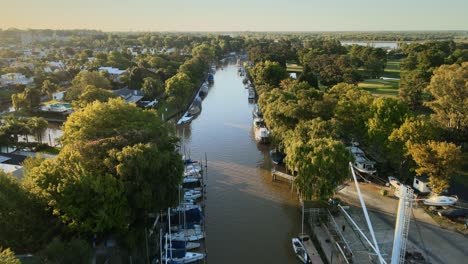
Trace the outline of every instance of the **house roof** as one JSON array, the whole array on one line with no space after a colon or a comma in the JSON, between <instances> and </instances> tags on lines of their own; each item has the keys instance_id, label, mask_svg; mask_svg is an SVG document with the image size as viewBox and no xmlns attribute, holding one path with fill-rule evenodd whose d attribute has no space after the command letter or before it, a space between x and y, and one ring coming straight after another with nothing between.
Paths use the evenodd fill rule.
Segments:
<instances>
[{"instance_id":1,"label":"house roof","mask_svg":"<svg viewBox=\"0 0 468 264\"><path fill-rule=\"evenodd\" d=\"M0 156L0 164L20 165L23 163L23 162L27 157L23 155L20 155L8 153L1 153Z\"/></svg>"},{"instance_id":2,"label":"house roof","mask_svg":"<svg viewBox=\"0 0 468 264\"><path fill-rule=\"evenodd\" d=\"M115 92L113 93L121 97L128 103L135 103L139 101L144 97L144 93L140 90L133 90L126 87L124 88L112 91Z\"/></svg>"},{"instance_id":3,"label":"house roof","mask_svg":"<svg viewBox=\"0 0 468 264\"><path fill-rule=\"evenodd\" d=\"M97 70L102 71L106 71L110 74L115 75L120 75L126 72L126 70L121 70L117 68L109 67L101 67Z\"/></svg>"}]
</instances>

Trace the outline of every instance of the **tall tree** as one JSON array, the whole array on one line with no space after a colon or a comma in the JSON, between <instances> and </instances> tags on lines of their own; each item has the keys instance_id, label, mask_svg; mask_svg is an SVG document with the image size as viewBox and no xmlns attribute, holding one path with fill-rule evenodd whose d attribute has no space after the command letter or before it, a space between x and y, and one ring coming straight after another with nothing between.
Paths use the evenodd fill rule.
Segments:
<instances>
[{"instance_id":1,"label":"tall tree","mask_svg":"<svg viewBox=\"0 0 468 264\"><path fill-rule=\"evenodd\" d=\"M429 85L425 90L432 95L433 99L425 104L434 111L433 117L441 124L445 127L455 132L454 134L460 139L465 138L468 134L468 62L465 62L460 65L444 65L434 71L434 75L431 80Z\"/></svg>"},{"instance_id":2,"label":"tall tree","mask_svg":"<svg viewBox=\"0 0 468 264\"><path fill-rule=\"evenodd\" d=\"M251 73L254 80L257 85L264 84L274 86L278 86L281 80L285 79L287 76L285 70L278 62L267 61L261 62L256 64L254 68L252 69Z\"/></svg>"},{"instance_id":3,"label":"tall tree","mask_svg":"<svg viewBox=\"0 0 468 264\"><path fill-rule=\"evenodd\" d=\"M187 102L192 92L195 85L192 82L190 78L187 74L183 73L178 73L166 81L165 86L166 84L165 90L166 94L169 98L168 101L174 103L177 107L182 107L183 103Z\"/></svg>"},{"instance_id":4,"label":"tall tree","mask_svg":"<svg viewBox=\"0 0 468 264\"><path fill-rule=\"evenodd\" d=\"M399 98L409 106L413 110L422 105L422 97L424 89L428 85L427 78L427 74L418 70L414 70L412 71L404 71L401 73L401 77L399 91Z\"/></svg>"},{"instance_id":5,"label":"tall tree","mask_svg":"<svg viewBox=\"0 0 468 264\"><path fill-rule=\"evenodd\" d=\"M352 157L343 144L339 141L328 138L322 138L311 140L307 142L303 142L300 138L290 138L285 142L286 158L286 163L289 169L293 171L297 171L297 175L295 179L295 184L300 191L303 199L310 200L320 200L329 198L333 195L335 190L349 175L348 163L352 161Z\"/></svg>"},{"instance_id":6,"label":"tall tree","mask_svg":"<svg viewBox=\"0 0 468 264\"><path fill-rule=\"evenodd\" d=\"M161 95L164 91L164 84L159 79L150 77L146 77L143 81L142 90L144 93L146 98L149 99L154 99Z\"/></svg>"},{"instance_id":7,"label":"tall tree","mask_svg":"<svg viewBox=\"0 0 468 264\"><path fill-rule=\"evenodd\" d=\"M416 170L417 175L422 175L427 174L429 177L430 185L433 193L440 194L449 187L451 177L458 171L460 165L461 155L461 148L452 143L432 141L429 141L424 144L411 144L408 150L414 160L418 166Z\"/></svg>"}]
</instances>

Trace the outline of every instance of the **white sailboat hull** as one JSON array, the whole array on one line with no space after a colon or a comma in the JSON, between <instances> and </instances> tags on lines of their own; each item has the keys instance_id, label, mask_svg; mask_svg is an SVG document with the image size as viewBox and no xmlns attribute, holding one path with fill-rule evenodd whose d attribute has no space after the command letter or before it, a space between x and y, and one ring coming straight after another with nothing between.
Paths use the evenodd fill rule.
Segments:
<instances>
[{"instance_id":1,"label":"white sailboat hull","mask_svg":"<svg viewBox=\"0 0 468 264\"><path fill-rule=\"evenodd\" d=\"M457 201L458 203L458 199L457 197L439 196L436 196L423 200L423 202L425 205L434 206L449 206L454 205Z\"/></svg>"}]
</instances>

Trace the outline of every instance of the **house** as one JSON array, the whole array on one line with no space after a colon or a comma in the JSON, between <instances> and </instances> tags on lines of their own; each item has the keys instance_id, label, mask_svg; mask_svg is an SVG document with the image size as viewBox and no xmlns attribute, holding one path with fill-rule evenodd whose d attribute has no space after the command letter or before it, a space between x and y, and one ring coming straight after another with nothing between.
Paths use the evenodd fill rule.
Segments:
<instances>
[{"instance_id":1,"label":"house","mask_svg":"<svg viewBox=\"0 0 468 264\"><path fill-rule=\"evenodd\" d=\"M143 99L144 95L144 93L140 90L132 90L127 87L112 91L115 92L113 93L121 97L128 103L136 103Z\"/></svg>"},{"instance_id":2,"label":"house","mask_svg":"<svg viewBox=\"0 0 468 264\"><path fill-rule=\"evenodd\" d=\"M28 78L24 75L20 73L7 73L0 76L0 84L1 86L18 85L18 84L23 85L27 85L33 82L33 77Z\"/></svg>"},{"instance_id":3,"label":"house","mask_svg":"<svg viewBox=\"0 0 468 264\"><path fill-rule=\"evenodd\" d=\"M140 90L131 90L126 87L121 89L116 90L112 91L115 92L113 93L123 98L126 102L127 103L134 103L138 106L144 108L153 108L157 105L158 101L156 99L152 101L145 101L141 100L144 98L144 93Z\"/></svg>"},{"instance_id":4,"label":"house","mask_svg":"<svg viewBox=\"0 0 468 264\"><path fill-rule=\"evenodd\" d=\"M431 190L429 186L429 180L427 176L417 176L419 177L415 177L413 183L413 188L418 191L422 193L427 193L431 192Z\"/></svg>"},{"instance_id":5,"label":"house","mask_svg":"<svg viewBox=\"0 0 468 264\"><path fill-rule=\"evenodd\" d=\"M65 91L59 91L61 92L56 92L52 94L52 99L55 100L59 101L63 101L65 95Z\"/></svg>"},{"instance_id":6,"label":"house","mask_svg":"<svg viewBox=\"0 0 468 264\"><path fill-rule=\"evenodd\" d=\"M116 82L120 82L120 78L128 71L124 70L121 70L117 68L109 67L101 67L97 70L100 71L105 71L109 74L111 79Z\"/></svg>"}]
</instances>

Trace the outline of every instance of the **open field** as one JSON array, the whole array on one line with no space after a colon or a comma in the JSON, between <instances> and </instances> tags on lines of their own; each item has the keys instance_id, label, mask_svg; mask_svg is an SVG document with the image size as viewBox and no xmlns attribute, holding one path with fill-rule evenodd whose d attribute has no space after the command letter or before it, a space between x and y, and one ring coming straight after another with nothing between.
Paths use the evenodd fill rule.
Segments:
<instances>
[{"instance_id":1,"label":"open field","mask_svg":"<svg viewBox=\"0 0 468 264\"><path fill-rule=\"evenodd\" d=\"M358 86L370 92L376 96L398 96L399 80L394 80L372 79L366 79L362 82ZM384 73L382 77L400 79L400 60L390 60L387 62L387 66Z\"/></svg>"},{"instance_id":2,"label":"open field","mask_svg":"<svg viewBox=\"0 0 468 264\"><path fill-rule=\"evenodd\" d=\"M400 66L401 60L388 60L387 63L383 77L392 78L400 78Z\"/></svg>"},{"instance_id":3,"label":"open field","mask_svg":"<svg viewBox=\"0 0 468 264\"><path fill-rule=\"evenodd\" d=\"M367 79L362 82L358 84L358 86L368 91L377 96L397 96L398 94L399 81L397 80L393 80L371 79Z\"/></svg>"}]
</instances>

